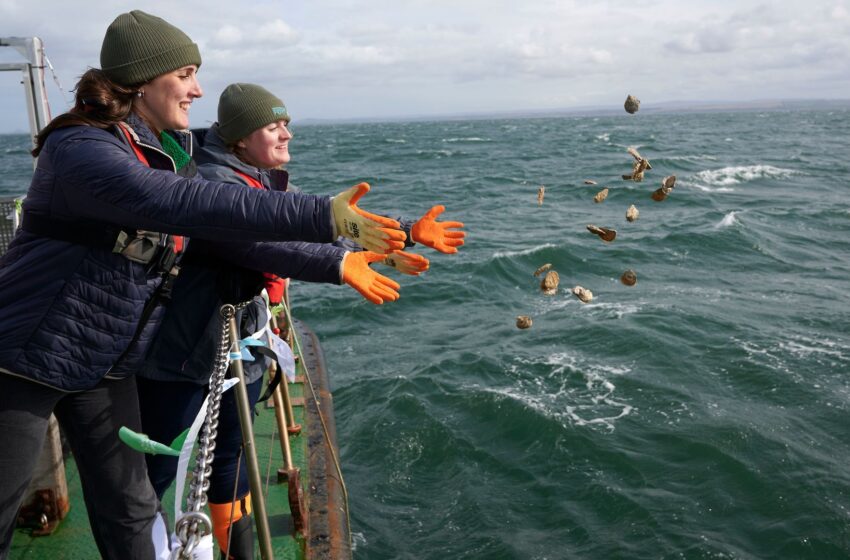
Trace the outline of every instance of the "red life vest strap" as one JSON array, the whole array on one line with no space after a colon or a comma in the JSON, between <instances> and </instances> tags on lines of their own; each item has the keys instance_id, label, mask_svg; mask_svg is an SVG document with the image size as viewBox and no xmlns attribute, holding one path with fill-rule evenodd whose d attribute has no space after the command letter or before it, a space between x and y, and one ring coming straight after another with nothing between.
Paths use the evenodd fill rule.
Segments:
<instances>
[{"instance_id":1,"label":"red life vest strap","mask_svg":"<svg viewBox=\"0 0 850 560\"><path fill-rule=\"evenodd\" d=\"M123 133L133 151L140 162L147 167L151 167L149 162L131 133L128 126L124 122L119 122L118 127ZM184 237L180 235L171 235L172 243L172 249L175 254L180 254L184 248Z\"/></svg>"},{"instance_id":2,"label":"red life vest strap","mask_svg":"<svg viewBox=\"0 0 850 560\"><path fill-rule=\"evenodd\" d=\"M246 174L241 172L238 170L231 168L234 172L244 180L249 186L260 189L266 189L259 180Z\"/></svg>"},{"instance_id":3,"label":"red life vest strap","mask_svg":"<svg viewBox=\"0 0 850 560\"><path fill-rule=\"evenodd\" d=\"M134 152L136 156L143 165L150 168L150 164L148 160L136 142L129 130L128 126L121 121L118 125L119 129L121 130L128 142L131 148Z\"/></svg>"}]
</instances>

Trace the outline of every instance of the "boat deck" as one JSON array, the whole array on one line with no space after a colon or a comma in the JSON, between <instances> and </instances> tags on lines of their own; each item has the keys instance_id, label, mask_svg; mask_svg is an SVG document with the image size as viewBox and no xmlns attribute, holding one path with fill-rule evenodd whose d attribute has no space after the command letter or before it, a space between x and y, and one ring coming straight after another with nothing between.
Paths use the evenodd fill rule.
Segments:
<instances>
[{"instance_id":1,"label":"boat deck","mask_svg":"<svg viewBox=\"0 0 850 560\"><path fill-rule=\"evenodd\" d=\"M304 426L301 434L290 437L293 462L301 474L301 483L311 515L308 537L293 534L294 524L289 505L288 485L285 481L278 483L277 471L284 464L274 411L270 406L258 405L259 414L254 420L255 442L265 491L274 559L279 560L348 558L347 523L336 469L329 454L316 408L305 378L307 370L318 394L334 449L336 448L331 402L322 355L316 337L304 324L295 321L303 352L296 371L296 382L289 385L291 399L296 422ZM90 531L85 505L73 457L69 454L65 463L71 509L53 534L48 536L32 536L31 529L16 528L9 559L24 559L89 560L99 555ZM163 500L163 509L173 515L173 485ZM255 546L256 554L259 559L259 547Z\"/></svg>"}]
</instances>

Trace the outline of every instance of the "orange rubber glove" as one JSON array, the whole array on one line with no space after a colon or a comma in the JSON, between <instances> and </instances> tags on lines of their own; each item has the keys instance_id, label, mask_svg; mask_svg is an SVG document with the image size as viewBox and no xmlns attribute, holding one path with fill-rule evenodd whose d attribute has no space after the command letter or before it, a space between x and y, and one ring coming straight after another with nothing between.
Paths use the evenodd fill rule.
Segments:
<instances>
[{"instance_id":1,"label":"orange rubber glove","mask_svg":"<svg viewBox=\"0 0 850 560\"><path fill-rule=\"evenodd\" d=\"M464 245L465 232L455 230L464 227L463 223L455 221L437 222L436 218L446 209L441 204L433 207L411 227L411 240L415 243L420 243L446 254L457 253L457 247Z\"/></svg>"},{"instance_id":2,"label":"orange rubber glove","mask_svg":"<svg viewBox=\"0 0 850 560\"><path fill-rule=\"evenodd\" d=\"M367 183L361 183L330 199L336 234L351 239L368 250L386 254L395 249L403 249L406 235L397 221L364 211L356 206L357 201L371 189Z\"/></svg>"},{"instance_id":3,"label":"orange rubber glove","mask_svg":"<svg viewBox=\"0 0 850 560\"><path fill-rule=\"evenodd\" d=\"M385 265L394 268L400 272L405 274L418 276L421 273L429 269L430 264L428 259L419 254L396 250L386 256L381 262Z\"/></svg>"},{"instance_id":4,"label":"orange rubber glove","mask_svg":"<svg viewBox=\"0 0 850 560\"><path fill-rule=\"evenodd\" d=\"M376 304L381 304L387 301L396 301L399 297L400 284L372 270L368 264L384 260L385 255L367 251L347 253L342 262L343 282L356 290L366 299Z\"/></svg>"}]
</instances>

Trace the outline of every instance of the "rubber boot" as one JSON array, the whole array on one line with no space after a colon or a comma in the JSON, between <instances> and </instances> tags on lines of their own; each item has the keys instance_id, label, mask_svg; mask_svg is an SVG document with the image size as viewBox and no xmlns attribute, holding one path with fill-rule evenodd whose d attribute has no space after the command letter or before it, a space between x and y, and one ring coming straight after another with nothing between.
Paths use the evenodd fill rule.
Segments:
<instances>
[{"instance_id":1,"label":"rubber boot","mask_svg":"<svg viewBox=\"0 0 850 560\"><path fill-rule=\"evenodd\" d=\"M220 549L222 560L254 560L253 520L251 516L251 505L250 494L232 503L222 504L209 503L214 535ZM228 556L228 533L230 538Z\"/></svg>"}]
</instances>

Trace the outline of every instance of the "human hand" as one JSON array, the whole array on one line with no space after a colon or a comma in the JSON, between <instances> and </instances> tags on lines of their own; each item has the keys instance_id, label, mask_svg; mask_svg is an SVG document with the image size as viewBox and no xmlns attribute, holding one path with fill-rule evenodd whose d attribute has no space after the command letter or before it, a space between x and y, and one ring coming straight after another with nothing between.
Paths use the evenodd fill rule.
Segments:
<instances>
[{"instance_id":1,"label":"human hand","mask_svg":"<svg viewBox=\"0 0 850 560\"><path fill-rule=\"evenodd\" d=\"M454 221L437 222L437 217L446 209L441 204L433 207L411 227L411 240L415 243L420 243L443 253L451 254L458 251L457 247L462 246L464 243L465 231L455 231L465 226L462 222Z\"/></svg>"},{"instance_id":2,"label":"human hand","mask_svg":"<svg viewBox=\"0 0 850 560\"><path fill-rule=\"evenodd\" d=\"M343 260L343 282L356 290L366 299L376 304L381 304L387 301L395 301L400 297L398 292L400 285L391 279L380 274L371 269L369 264L383 260L387 256L369 251L347 253Z\"/></svg>"},{"instance_id":3,"label":"human hand","mask_svg":"<svg viewBox=\"0 0 850 560\"><path fill-rule=\"evenodd\" d=\"M400 272L405 274L417 276L429 269L430 264L428 259L421 255L404 251L396 250L389 254L380 262L385 265L394 268Z\"/></svg>"},{"instance_id":4,"label":"human hand","mask_svg":"<svg viewBox=\"0 0 850 560\"><path fill-rule=\"evenodd\" d=\"M332 198L331 202L334 224L338 235L351 239L366 249L375 252L385 254L397 249L403 249L406 236L398 221L364 211L355 204L370 188L367 183L361 183Z\"/></svg>"}]
</instances>

